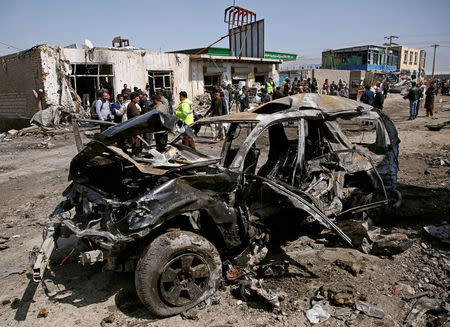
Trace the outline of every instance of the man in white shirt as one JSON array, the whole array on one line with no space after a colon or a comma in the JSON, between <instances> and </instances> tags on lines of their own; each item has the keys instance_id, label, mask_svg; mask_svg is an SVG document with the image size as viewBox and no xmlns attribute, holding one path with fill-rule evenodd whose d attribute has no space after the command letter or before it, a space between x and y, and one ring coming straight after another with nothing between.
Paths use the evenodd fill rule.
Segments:
<instances>
[{"instance_id":1,"label":"man in white shirt","mask_svg":"<svg viewBox=\"0 0 450 327\"><path fill-rule=\"evenodd\" d=\"M98 120L105 121L109 121L111 120L110 113L110 106L109 97L110 97L108 92L103 91L102 94L101 98L97 100L96 105L96 111L98 118Z\"/></svg>"}]
</instances>

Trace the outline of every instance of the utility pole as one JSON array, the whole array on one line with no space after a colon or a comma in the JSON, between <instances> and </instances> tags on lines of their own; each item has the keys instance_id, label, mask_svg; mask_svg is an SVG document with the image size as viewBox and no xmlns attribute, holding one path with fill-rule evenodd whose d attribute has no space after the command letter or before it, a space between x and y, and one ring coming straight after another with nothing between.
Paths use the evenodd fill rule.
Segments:
<instances>
[{"instance_id":1,"label":"utility pole","mask_svg":"<svg viewBox=\"0 0 450 327\"><path fill-rule=\"evenodd\" d=\"M393 46L391 45L399 45L391 41L394 39L398 39L400 37L393 35L388 35L390 36L386 36L383 38L389 40L389 43L385 43L386 46L391 47Z\"/></svg>"},{"instance_id":2,"label":"utility pole","mask_svg":"<svg viewBox=\"0 0 450 327\"><path fill-rule=\"evenodd\" d=\"M430 46L434 47L433 65L432 68L432 77L434 80L435 70L435 63L436 53L436 49L439 45L437 44L435 44Z\"/></svg>"}]
</instances>

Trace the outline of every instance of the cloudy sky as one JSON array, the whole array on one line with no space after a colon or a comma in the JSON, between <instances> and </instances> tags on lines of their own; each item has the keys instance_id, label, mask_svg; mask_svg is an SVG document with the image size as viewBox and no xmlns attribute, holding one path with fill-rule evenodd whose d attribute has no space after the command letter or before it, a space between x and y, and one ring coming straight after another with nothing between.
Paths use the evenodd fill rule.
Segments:
<instances>
[{"instance_id":1,"label":"cloudy sky","mask_svg":"<svg viewBox=\"0 0 450 327\"><path fill-rule=\"evenodd\" d=\"M0 38L0 56L43 43L63 46L89 39L97 46L110 46L114 36L120 36L130 39L131 45L155 51L166 51L207 46L227 33L227 27L223 20L224 9L234 3L230 0L183 0L147 1L143 0L125 1L108 0L86 1L23 0L19 1L3 1L0 13L0 30L4 32ZM252 10L257 13L257 19L265 18L265 40L266 50L296 53L304 64L321 62L321 50L371 44L380 45L385 42L384 35L399 35L398 43L427 51L426 71L431 72L433 53L432 43L441 44L437 51L436 72L450 72L450 0L379 0L375 1L347 0L296 1L236 0L236 5ZM218 46L228 47L228 40L223 40Z\"/></svg>"}]
</instances>

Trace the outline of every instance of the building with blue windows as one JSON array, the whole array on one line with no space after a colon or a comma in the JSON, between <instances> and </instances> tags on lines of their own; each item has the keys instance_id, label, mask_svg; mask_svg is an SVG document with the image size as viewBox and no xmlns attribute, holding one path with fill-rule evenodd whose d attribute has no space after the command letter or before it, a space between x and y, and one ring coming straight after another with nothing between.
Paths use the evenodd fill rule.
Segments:
<instances>
[{"instance_id":1,"label":"building with blue windows","mask_svg":"<svg viewBox=\"0 0 450 327\"><path fill-rule=\"evenodd\" d=\"M394 71L398 69L398 50L386 47L371 45L362 46L332 50L327 50L322 53L322 68L328 69L349 70L369 70Z\"/></svg>"}]
</instances>

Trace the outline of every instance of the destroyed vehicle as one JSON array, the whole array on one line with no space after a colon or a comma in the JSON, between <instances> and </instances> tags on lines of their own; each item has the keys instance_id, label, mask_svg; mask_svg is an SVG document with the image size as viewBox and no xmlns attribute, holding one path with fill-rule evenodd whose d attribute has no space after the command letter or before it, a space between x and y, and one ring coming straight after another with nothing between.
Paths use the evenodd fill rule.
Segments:
<instances>
[{"instance_id":1,"label":"destroyed vehicle","mask_svg":"<svg viewBox=\"0 0 450 327\"><path fill-rule=\"evenodd\" d=\"M264 245L270 235L271 227L283 220L290 220L295 227L302 220L316 221L352 246L352 241L334 222L339 219L377 208L385 207L399 200L396 189L398 146L399 142L393 122L383 113L361 103L343 98L316 94L301 94L272 101L250 111L203 119L197 122L207 132L208 126L220 124L227 126L227 134L220 155L203 154L181 144L183 133L174 138L161 153L153 149L134 159L117 145L132 136L148 132L165 132L191 133L189 128L177 127L177 118L154 111L108 129L85 146L71 161L69 178L72 182L63 194L67 199L57 206L53 215L61 220L48 233L35 267L35 279L42 277L55 238L75 234L84 249L80 257L82 265L105 261L105 268L118 271L135 271L135 284L138 295L149 311L159 316L174 315L194 306L214 293L222 276L222 262L228 260L234 264L254 264L263 258L267 250ZM350 122L370 127L370 143L360 139L350 140L341 127Z\"/></svg>"}]
</instances>

